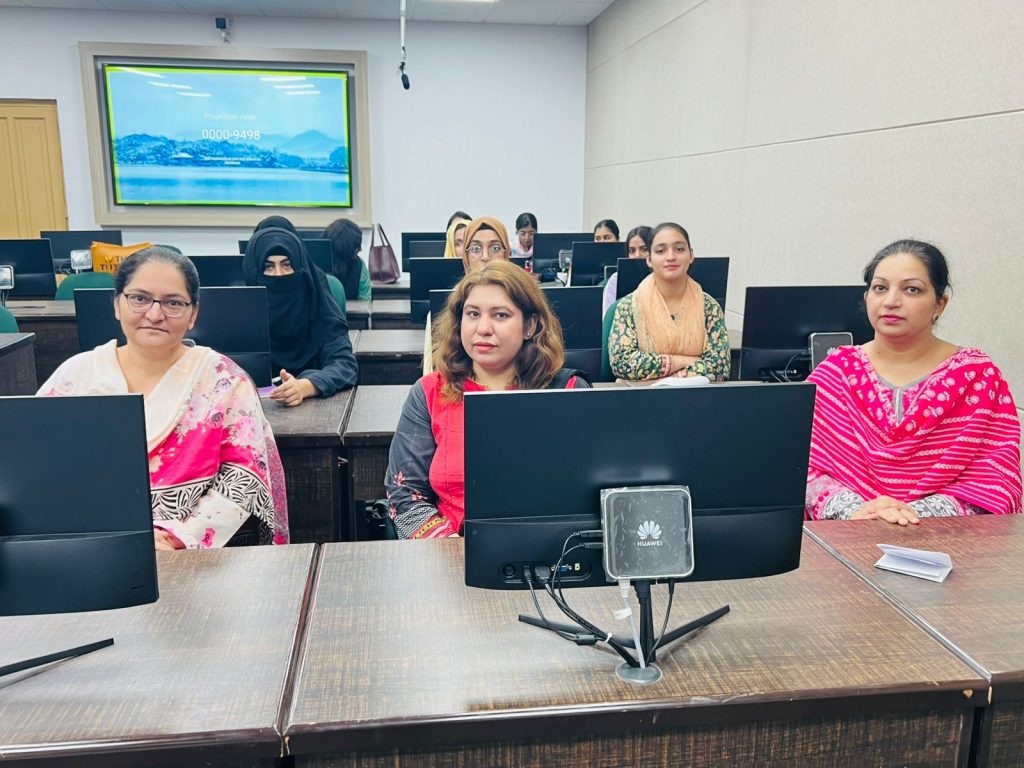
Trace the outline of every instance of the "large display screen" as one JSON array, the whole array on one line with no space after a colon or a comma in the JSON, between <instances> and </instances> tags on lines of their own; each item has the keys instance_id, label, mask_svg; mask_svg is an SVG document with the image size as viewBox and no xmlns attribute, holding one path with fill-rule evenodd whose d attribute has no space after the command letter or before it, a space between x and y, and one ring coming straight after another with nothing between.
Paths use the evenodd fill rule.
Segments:
<instances>
[{"instance_id":1,"label":"large display screen","mask_svg":"<svg viewBox=\"0 0 1024 768\"><path fill-rule=\"evenodd\" d=\"M352 189L348 73L341 71L223 68L110 64L103 65L106 118L114 201L116 205L352 207Z\"/></svg>"}]
</instances>

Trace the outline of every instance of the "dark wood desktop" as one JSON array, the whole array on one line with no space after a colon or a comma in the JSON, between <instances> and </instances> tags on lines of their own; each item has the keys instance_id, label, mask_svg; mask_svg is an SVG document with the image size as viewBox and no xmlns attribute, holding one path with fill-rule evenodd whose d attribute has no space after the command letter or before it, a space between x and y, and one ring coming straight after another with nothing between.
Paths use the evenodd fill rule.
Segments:
<instances>
[{"instance_id":1,"label":"dark wood desktop","mask_svg":"<svg viewBox=\"0 0 1024 768\"><path fill-rule=\"evenodd\" d=\"M807 533L849 564L862 578L882 592L892 603L943 641L950 649L991 678L992 701L979 730L978 764L993 766L1024 766L1024 630L1024 593L1019 584L1024 564L1024 517L983 515L978 517L926 519L920 525L901 527L878 521L814 522L806 525ZM954 568L944 582L936 583L873 568L881 553L876 544L883 543L949 553Z\"/></svg>"},{"instance_id":2,"label":"dark wood desktop","mask_svg":"<svg viewBox=\"0 0 1024 768\"><path fill-rule=\"evenodd\" d=\"M408 299L410 288L410 276L408 272L403 272L395 283L383 283L376 281L372 281L372 296L376 299Z\"/></svg>"},{"instance_id":3,"label":"dark wood desktop","mask_svg":"<svg viewBox=\"0 0 1024 768\"><path fill-rule=\"evenodd\" d=\"M421 328L424 326L413 324L410 320L410 302L408 298L402 299L389 299L374 299L372 306L372 315L369 326L375 329L410 329Z\"/></svg>"},{"instance_id":4,"label":"dark wood desktop","mask_svg":"<svg viewBox=\"0 0 1024 768\"><path fill-rule=\"evenodd\" d=\"M354 500L371 501L385 496L384 477L387 468L390 445L400 417L402 409L410 389L410 385L374 385L358 387L351 410L343 430L343 441L351 470Z\"/></svg>"},{"instance_id":5,"label":"dark wood desktop","mask_svg":"<svg viewBox=\"0 0 1024 768\"><path fill-rule=\"evenodd\" d=\"M297 766L611 765L966 765L974 711L987 700L987 681L897 611L844 566L808 540L799 571L770 579L685 585L678 587L672 620L679 623L728 602L733 612L661 656L664 680L648 687L622 683L613 673L619 657L593 647L581 647L515 620L519 612L535 613L528 592L489 592L464 586L462 539L416 542L372 542L323 546L293 698L285 714L283 733ZM626 632L610 615L621 605L616 588L567 591L569 603L607 628ZM544 596L545 612L558 613Z\"/></svg>"},{"instance_id":6,"label":"dark wood desktop","mask_svg":"<svg viewBox=\"0 0 1024 768\"><path fill-rule=\"evenodd\" d=\"M359 368L359 386L367 385L412 384L422 375L422 363L425 332L423 328L408 329L378 330L365 330L360 332L358 339L354 341L354 348Z\"/></svg>"},{"instance_id":7,"label":"dark wood desktop","mask_svg":"<svg viewBox=\"0 0 1024 768\"><path fill-rule=\"evenodd\" d=\"M31 333L0 333L0 396L25 395L34 395L38 387L37 376L34 353L34 343L35 335Z\"/></svg>"},{"instance_id":8,"label":"dark wood desktop","mask_svg":"<svg viewBox=\"0 0 1024 768\"><path fill-rule=\"evenodd\" d=\"M313 545L157 553L160 599L152 605L105 612L0 619L0 665L113 636L114 646L41 669L0 679L0 762L19 765L106 766L174 765L179 766L271 766L283 750L278 725L283 693L289 688L293 657L299 641L314 553Z\"/></svg>"},{"instance_id":9,"label":"dark wood desktop","mask_svg":"<svg viewBox=\"0 0 1024 768\"><path fill-rule=\"evenodd\" d=\"M40 385L48 379L60 364L79 351L77 328L74 301L40 300L9 300L7 306L17 321L21 332L36 334L34 349L37 381Z\"/></svg>"},{"instance_id":10,"label":"dark wood desktop","mask_svg":"<svg viewBox=\"0 0 1024 768\"><path fill-rule=\"evenodd\" d=\"M292 542L322 542L343 540L348 526L349 505L348 469L343 460L342 431L353 402L354 390L344 390L329 398L309 398L296 407L283 406L264 397L262 401L264 411L271 424L285 471L291 538Z\"/></svg>"}]
</instances>

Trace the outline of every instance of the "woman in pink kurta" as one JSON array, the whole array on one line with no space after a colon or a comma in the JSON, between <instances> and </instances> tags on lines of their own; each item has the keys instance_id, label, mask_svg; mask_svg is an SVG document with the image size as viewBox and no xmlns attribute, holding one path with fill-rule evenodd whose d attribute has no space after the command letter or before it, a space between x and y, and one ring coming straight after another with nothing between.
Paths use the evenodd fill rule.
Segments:
<instances>
[{"instance_id":1,"label":"woman in pink kurta","mask_svg":"<svg viewBox=\"0 0 1024 768\"><path fill-rule=\"evenodd\" d=\"M208 348L182 343L197 311L198 278L190 261L165 249L150 248L123 261L115 282L115 308L128 342L123 348L112 341L67 360L40 388L39 394L47 396L143 393L154 524L158 548L195 548L224 546L247 521L254 518L260 543L288 543L288 532L282 468L273 437L251 380L232 360Z\"/></svg>"},{"instance_id":2,"label":"woman in pink kurta","mask_svg":"<svg viewBox=\"0 0 1024 768\"><path fill-rule=\"evenodd\" d=\"M882 250L865 270L867 313L876 332L874 340L862 346L841 347L808 377L817 387L806 500L807 516L816 519L878 518L901 524L917 523L920 517L1021 513L1020 425L1015 403L1005 380L991 358L978 349L957 347L934 336L933 330L948 302L948 268L940 251L929 243L899 241Z\"/></svg>"}]
</instances>

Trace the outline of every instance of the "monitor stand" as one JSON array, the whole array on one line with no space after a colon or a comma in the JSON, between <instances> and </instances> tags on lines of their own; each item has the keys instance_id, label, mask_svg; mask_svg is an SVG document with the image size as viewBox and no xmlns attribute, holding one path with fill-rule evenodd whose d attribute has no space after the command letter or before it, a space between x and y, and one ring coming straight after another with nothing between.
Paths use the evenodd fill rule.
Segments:
<instances>
[{"instance_id":1,"label":"monitor stand","mask_svg":"<svg viewBox=\"0 0 1024 768\"><path fill-rule=\"evenodd\" d=\"M104 640L38 657L0 667L0 677L2 677L31 669L62 660L78 657L106 647L112 646L114 642L113 637Z\"/></svg>"},{"instance_id":2,"label":"monitor stand","mask_svg":"<svg viewBox=\"0 0 1024 768\"><path fill-rule=\"evenodd\" d=\"M617 676L624 681L636 683L656 683L662 676L660 669L653 663L656 659L656 651L682 637L709 625L729 612L730 606L726 605L719 608L683 625L665 632L661 638L656 638L654 631L650 580L640 580L632 582L640 607L640 625L639 630L641 649L636 661L621 663L616 670ZM556 632L580 633L586 631L580 626L548 621L530 615L520 614L519 621L534 626ZM632 636L613 636L615 640L623 646L636 650ZM645 667L640 666L638 658L649 660Z\"/></svg>"}]
</instances>

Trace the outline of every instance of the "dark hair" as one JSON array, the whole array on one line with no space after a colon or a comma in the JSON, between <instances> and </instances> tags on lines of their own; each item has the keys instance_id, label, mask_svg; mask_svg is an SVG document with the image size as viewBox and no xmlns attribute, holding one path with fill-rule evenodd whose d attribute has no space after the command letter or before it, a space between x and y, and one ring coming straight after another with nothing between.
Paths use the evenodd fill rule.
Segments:
<instances>
[{"instance_id":1,"label":"dark hair","mask_svg":"<svg viewBox=\"0 0 1024 768\"><path fill-rule=\"evenodd\" d=\"M177 268L185 281L190 300L193 305L198 305L200 284L198 273L194 264L186 256L161 246L155 246L137 251L123 260L119 266L114 278L115 299L121 295L137 269L148 262L161 262L169 264Z\"/></svg>"},{"instance_id":2,"label":"dark hair","mask_svg":"<svg viewBox=\"0 0 1024 768\"><path fill-rule=\"evenodd\" d=\"M904 253L915 256L925 267L928 273L929 280L935 292L937 300L942 298L950 287L948 264L944 254L935 246L926 242L910 239L904 239L893 242L881 249L872 259L865 268L863 274L865 285L870 286L877 266L885 259L891 256Z\"/></svg>"},{"instance_id":3,"label":"dark hair","mask_svg":"<svg viewBox=\"0 0 1024 768\"><path fill-rule=\"evenodd\" d=\"M518 216L515 222L516 231L530 225L534 230L538 229L538 224L536 216L533 213L525 212Z\"/></svg>"},{"instance_id":4,"label":"dark hair","mask_svg":"<svg viewBox=\"0 0 1024 768\"><path fill-rule=\"evenodd\" d=\"M615 236L618 239L620 235L619 227L615 221L611 219L602 219L594 226L593 230L596 234L597 230L603 227L609 229Z\"/></svg>"},{"instance_id":5,"label":"dark hair","mask_svg":"<svg viewBox=\"0 0 1024 768\"><path fill-rule=\"evenodd\" d=\"M464 219L470 221L474 218L467 213L460 210L456 210L450 217L445 228L445 233L450 227L453 221L458 218Z\"/></svg>"},{"instance_id":6,"label":"dark hair","mask_svg":"<svg viewBox=\"0 0 1024 768\"><path fill-rule=\"evenodd\" d=\"M651 227L645 226L637 226L630 230L627 234L625 241L628 250L630 240L631 241L634 237L640 237L644 242L649 251L653 238L653 231Z\"/></svg>"},{"instance_id":7,"label":"dark hair","mask_svg":"<svg viewBox=\"0 0 1024 768\"><path fill-rule=\"evenodd\" d=\"M655 227L651 232L649 243L652 245L657 234L666 229L674 229L683 235L686 241L688 247L692 248L690 237L687 231L682 226L677 223L671 222L663 222Z\"/></svg>"},{"instance_id":8,"label":"dark hair","mask_svg":"<svg viewBox=\"0 0 1024 768\"><path fill-rule=\"evenodd\" d=\"M334 259L340 264L346 264L356 257L362 246L363 234L359 226L350 220L343 218L339 218L329 224L324 230L323 237L331 241Z\"/></svg>"}]
</instances>

